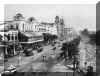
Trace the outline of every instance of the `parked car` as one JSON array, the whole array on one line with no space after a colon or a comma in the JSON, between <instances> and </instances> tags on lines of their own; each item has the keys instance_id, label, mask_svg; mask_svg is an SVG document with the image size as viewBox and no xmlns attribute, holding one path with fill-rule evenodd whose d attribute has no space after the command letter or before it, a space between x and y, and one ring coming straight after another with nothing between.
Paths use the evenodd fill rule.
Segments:
<instances>
[{"instance_id":1,"label":"parked car","mask_svg":"<svg viewBox=\"0 0 100 76\"><path fill-rule=\"evenodd\" d=\"M38 48L43 46L40 45L34 45L32 46L33 50L35 49L39 49Z\"/></svg>"},{"instance_id":2,"label":"parked car","mask_svg":"<svg viewBox=\"0 0 100 76\"><path fill-rule=\"evenodd\" d=\"M40 46L37 50L38 53L43 51L43 48L41 47Z\"/></svg>"},{"instance_id":3,"label":"parked car","mask_svg":"<svg viewBox=\"0 0 100 76\"><path fill-rule=\"evenodd\" d=\"M13 65L11 65L7 68L5 68L3 73L1 73L5 76L13 76L14 73L17 72L16 67Z\"/></svg>"},{"instance_id":4,"label":"parked car","mask_svg":"<svg viewBox=\"0 0 100 76\"><path fill-rule=\"evenodd\" d=\"M56 50L56 47L53 47L52 50Z\"/></svg>"},{"instance_id":5,"label":"parked car","mask_svg":"<svg viewBox=\"0 0 100 76\"><path fill-rule=\"evenodd\" d=\"M27 56L32 56L33 54L32 49L25 49L23 53Z\"/></svg>"}]
</instances>

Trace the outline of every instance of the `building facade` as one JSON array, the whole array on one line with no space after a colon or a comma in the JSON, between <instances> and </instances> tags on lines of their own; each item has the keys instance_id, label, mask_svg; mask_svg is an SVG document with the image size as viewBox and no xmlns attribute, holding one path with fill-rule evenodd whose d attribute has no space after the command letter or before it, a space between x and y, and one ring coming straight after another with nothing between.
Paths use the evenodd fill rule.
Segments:
<instances>
[{"instance_id":1,"label":"building facade","mask_svg":"<svg viewBox=\"0 0 100 76\"><path fill-rule=\"evenodd\" d=\"M6 55L11 54L11 55L15 55L16 53L16 48L15 47L18 42L18 25L20 21L9 21L4 25L9 29L4 33L7 38L7 40L5 42L8 47L7 48ZM5 39L4 38L4 40L5 40Z\"/></svg>"},{"instance_id":2,"label":"building facade","mask_svg":"<svg viewBox=\"0 0 100 76\"><path fill-rule=\"evenodd\" d=\"M64 25L65 27L63 18L61 18L58 16L56 16L55 19L55 23L57 27L57 33L59 40L63 40L64 38L63 39L64 33Z\"/></svg>"},{"instance_id":3,"label":"building facade","mask_svg":"<svg viewBox=\"0 0 100 76\"><path fill-rule=\"evenodd\" d=\"M19 24L19 31L24 32L33 32L42 34L43 33L48 33L57 35L57 29L54 23L45 23L47 22L43 23L35 22L35 21L31 23L25 22L26 21L22 22Z\"/></svg>"},{"instance_id":4,"label":"building facade","mask_svg":"<svg viewBox=\"0 0 100 76\"><path fill-rule=\"evenodd\" d=\"M64 40L69 41L70 41L77 37L79 35L75 32L77 31L73 31L75 30L71 28L64 28Z\"/></svg>"}]
</instances>

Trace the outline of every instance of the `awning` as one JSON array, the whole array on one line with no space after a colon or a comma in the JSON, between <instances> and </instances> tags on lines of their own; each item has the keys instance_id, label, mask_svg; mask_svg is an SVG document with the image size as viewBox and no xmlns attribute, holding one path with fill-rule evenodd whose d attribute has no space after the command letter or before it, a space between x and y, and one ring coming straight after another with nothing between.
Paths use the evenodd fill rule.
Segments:
<instances>
[{"instance_id":1,"label":"awning","mask_svg":"<svg viewBox=\"0 0 100 76\"><path fill-rule=\"evenodd\" d=\"M29 44L39 42L44 41L42 40L38 40L36 41L32 41L24 42L20 42L18 43L25 44Z\"/></svg>"},{"instance_id":2,"label":"awning","mask_svg":"<svg viewBox=\"0 0 100 76\"><path fill-rule=\"evenodd\" d=\"M41 36L43 35L41 33L29 32L22 32L25 36L30 37Z\"/></svg>"},{"instance_id":3,"label":"awning","mask_svg":"<svg viewBox=\"0 0 100 76\"><path fill-rule=\"evenodd\" d=\"M0 47L7 47L7 45L0 45Z\"/></svg>"}]
</instances>

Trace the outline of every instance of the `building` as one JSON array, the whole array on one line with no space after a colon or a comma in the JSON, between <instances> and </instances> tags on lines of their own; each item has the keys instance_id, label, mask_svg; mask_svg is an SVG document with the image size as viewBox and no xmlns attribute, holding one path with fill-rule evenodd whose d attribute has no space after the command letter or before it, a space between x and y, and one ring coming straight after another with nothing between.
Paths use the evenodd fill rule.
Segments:
<instances>
[{"instance_id":1,"label":"building","mask_svg":"<svg viewBox=\"0 0 100 76\"><path fill-rule=\"evenodd\" d=\"M28 22L21 22L19 25L19 31L24 32L29 32L42 33L40 34L44 33L48 33L57 35L57 29L55 25L55 23L51 23L43 22L40 23L35 21L30 23Z\"/></svg>"},{"instance_id":2,"label":"building","mask_svg":"<svg viewBox=\"0 0 100 76\"><path fill-rule=\"evenodd\" d=\"M57 33L59 40L63 40L64 38L63 39L64 33L64 25L65 27L63 18L61 18L58 16L56 16L55 19L55 24L57 27Z\"/></svg>"},{"instance_id":3,"label":"building","mask_svg":"<svg viewBox=\"0 0 100 76\"><path fill-rule=\"evenodd\" d=\"M6 55L9 54L15 55L16 53L16 48L15 47L18 43L18 22L20 21L7 21L5 25L5 28L9 29L3 34L7 37L7 41L6 39L5 43L8 47L7 46L7 51Z\"/></svg>"},{"instance_id":4,"label":"building","mask_svg":"<svg viewBox=\"0 0 100 76\"><path fill-rule=\"evenodd\" d=\"M29 32L22 32L22 34L23 34L27 37L27 41L23 42L19 42L22 44L31 44L37 42L43 41L44 39L43 40L43 35L38 33L37 35L37 33Z\"/></svg>"},{"instance_id":5,"label":"building","mask_svg":"<svg viewBox=\"0 0 100 76\"><path fill-rule=\"evenodd\" d=\"M7 49L8 46L5 44L6 39L3 33L3 35L0 34L0 60L3 60L4 58L5 53L7 55L8 54ZM4 40L4 38L5 38L5 39Z\"/></svg>"},{"instance_id":6,"label":"building","mask_svg":"<svg viewBox=\"0 0 100 76\"><path fill-rule=\"evenodd\" d=\"M44 26L43 29L45 29L46 30L42 33L47 33L55 35L57 35L57 28L55 24L56 23L48 23L44 22L40 24L43 26ZM42 29L43 28L39 28L39 31L42 32Z\"/></svg>"},{"instance_id":7,"label":"building","mask_svg":"<svg viewBox=\"0 0 100 76\"><path fill-rule=\"evenodd\" d=\"M70 41L77 37L78 35L76 31L72 28L64 28L64 40L69 41Z\"/></svg>"},{"instance_id":8,"label":"building","mask_svg":"<svg viewBox=\"0 0 100 76\"><path fill-rule=\"evenodd\" d=\"M63 18L61 18L60 21L60 27L59 25L60 31L59 29L60 33L60 39L63 40L64 38L64 28L65 26Z\"/></svg>"},{"instance_id":9,"label":"building","mask_svg":"<svg viewBox=\"0 0 100 76\"><path fill-rule=\"evenodd\" d=\"M0 43L0 61L4 59L4 54L7 54L7 47L1 40Z\"/></svg>"}]
</instances>

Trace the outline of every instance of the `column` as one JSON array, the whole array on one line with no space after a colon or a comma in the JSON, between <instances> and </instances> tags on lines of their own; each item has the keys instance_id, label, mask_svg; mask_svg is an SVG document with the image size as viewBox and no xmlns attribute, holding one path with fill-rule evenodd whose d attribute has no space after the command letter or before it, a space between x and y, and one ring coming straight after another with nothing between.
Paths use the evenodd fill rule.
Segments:
<instances>
[{"instance_id":1,"label":"column","mask_svg":"<svg viewBox=\"0 0 100 76\"><path fill-rule=\"evenodd\" d=\"M19 41L18 38L18 32L17 35L17 41Z\"/></svg>"},{"instance_id":2,"label":"column","mask_svg":"<svg viewBox=\"0 0 100 76\"><path fill-rule=\"evenodd\" d=\"M16 53L15 48L15 43L13 46L14 50L13 52L15 56Z\"/></svg>"},{"instance_id":3,"label":"column","mask_svg":"<svg viewBox=\"0 0 100 76\"><path fill-rule=\"evenodd\" d=\"M9 37L10 35L10 42L12 39L12 35L10 33Z\"/></svg>"},{"instance_id":4,"label":"column","mask_svg":"<svg viewBox=\"0 0 100 76\"><path fill-rule=\"evenodd\" d=\"M26 30L26 25L24 25L24 33Z\"/></svg>"},{"instance_id":5,"label":"column","mask_svg":"<svg viewBox=\"0 0 100 76\"><path fill-rule=\"evenodd\" d=\"M14 41L15 43L15 34L13 35Z\"/></svg>"},{"instance_id":6,"label":"column","mask_svg":"<svg viewBox=\"0 0 100 76\"><path fill-rule=\"evenodd\" d=\"M22 28L21 26L23 33L25 30L24 31L25 28L24 23Z\"/></svg>"},{"instance_id":7,"label":"column","mask_svg":"<svg viewBox=\"0 0 100 76\"><path fill-rule=\"evenodd\" d=\"M7 47L5 47L5 54L8 55Z\"/></svg>"}]
</instances>

